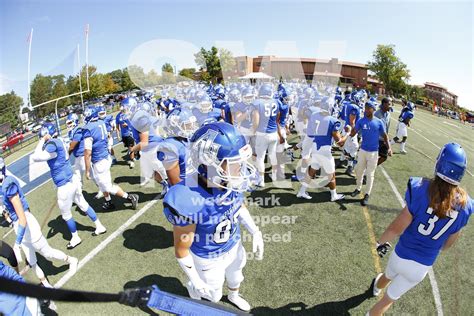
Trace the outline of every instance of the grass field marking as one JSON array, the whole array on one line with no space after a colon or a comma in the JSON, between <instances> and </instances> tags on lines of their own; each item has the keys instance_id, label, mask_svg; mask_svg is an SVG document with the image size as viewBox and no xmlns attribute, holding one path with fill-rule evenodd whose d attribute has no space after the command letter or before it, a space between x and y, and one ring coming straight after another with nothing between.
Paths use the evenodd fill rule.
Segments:
<instances>
[{"instance_id":1,"label":"grass field marking","mask_svg":"<svg viewBox=\"0 0 474 316\"><path fill-rule=\"evenodd\" d=\"M443 311L441 299L438 285L432 268L430 268L428 272L429 279L431 284L433 296L435 301L435 305L437 310L437 315L439 316L443 316ZM381 170L400 203L400 204L403 208L405 206L405 202L402 197L391 178L383 167L384 166L379 166Z\"/></svg>"},{"instance_id":2,"label":"grass field marking","mask_svg":"<svg viewBox=\"0 0 474 316\"><path fill-rule=\"evenodd\" d=\"M379 257L376 251L376 244L377 244L373 228L373 226L370 215L368 211L368 208L364 206L365 207L362 207L368 230L371 247L371 252L374 262L374 264L377 274L382 272Z\"/></svg>"},{"instance_id":3,"label":"grass field marking","mask_svg":"<svg viewBox=\"0 0 474 316\"><path fill-rule=\"evenodd\" d=\"M133 223L140 217L148 211L156 202L160 201L158 194L142 208L111 234L83 258L79 262L76 273L98 254L111 242L120 235ZM68 271L54 286L56 288L60 288L76 274L73 274Z\"/></svg>"},{"instance_id":4,"label":"grass field marking","mask_svg":"<svg viewBox=\"0 0 474 316\"><path fill-rule=\"evenodd\" d=\"M460 127L454 124L450 123L446 121L443 121L443 123L457 128L459 129Z\"/></svg>"}]
</instances>

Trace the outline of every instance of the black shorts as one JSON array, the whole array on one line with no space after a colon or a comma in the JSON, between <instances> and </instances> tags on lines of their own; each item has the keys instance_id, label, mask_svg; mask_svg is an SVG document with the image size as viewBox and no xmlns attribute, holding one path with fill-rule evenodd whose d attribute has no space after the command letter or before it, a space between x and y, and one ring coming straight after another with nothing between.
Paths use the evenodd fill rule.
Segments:
<instances>
[{"instance_id":1,"label":"black shorts","mask_svg":"<svg viewBox=\"0 0 474 316\"><path fill-rule=\"evenodd\" d=\"M130 147L134 146L135 142L134 143L134 138L131 136L124 136L123 138L122 136L122 141L125 147L129 148Z\"/></svg>"},{"instance_id":2,"label":"black shorts","mask_svg":"<svg viewBox=\"0 0 474 316\"><path fill-rule=\"evenodd\" d=\"M385 142L383 141L379 141L379 157L387 158L388 156L388 148Z\"/></svg>"}]
</instances>

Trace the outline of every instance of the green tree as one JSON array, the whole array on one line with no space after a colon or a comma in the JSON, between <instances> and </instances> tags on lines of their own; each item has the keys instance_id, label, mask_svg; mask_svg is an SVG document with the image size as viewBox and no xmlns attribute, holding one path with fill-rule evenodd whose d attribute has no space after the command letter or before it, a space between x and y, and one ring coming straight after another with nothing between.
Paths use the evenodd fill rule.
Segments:
<instances>
[{"instance_id":1,"label":"green tree","mask_svg":"<svg viewBox=\"0 0 474 316\"><path fill-rule=\"evenodd\" d=\"M194 74L196 71L196 69L194 68L184 68L180 70L179 73L180 76L185 77L190 79L194 79Z\"/></svg>"},{"instance_id":2,"label":"green tree","mask_svg":"<svg viewBox=\"0 0 474 316\"><path fill-rule=\"evenodd\" d=\"M30 95L31 105L34 106L48 101L54 99L53 92L53 88L54 84L52 76L45 76L41 74L37 74L33 80L30 87ZM46 114L51 112L54 108L54 104L49 103L43 106L41 106L36 110L38 115L42 116Z\"/></svg>"},{"instance_id":3,"label":"green tree","mask_svg":"<svg viewBox=\"0 0 474 316\"><path fill-rule=\"evenodd\" d=\"M404 64L396 54L394 45L378 45L374 51L372 56L372 60L368 62L368 69L375 73L376 78L382 81L388 94L398 94L403 93L406 89L406 81L410 78L410 74L406 64Z\"/></svg>"},{"instance_id":4,"label":"green tree","mask_svg":"<svg viewBox=\"0 0 474 316\"><path fill-rule=\"evenodd\" d=\"M146 76L142 67L135 65L129 65L127 69L130 80L133 82L134 86L138 86L138 87L142 88L146 87Z\"/></svg>"},{"instance_id":5,"label":"green tree","mask_svg":"<svg viewBox=\"0 0 474 316\"><path fill-rule=\"evenodd\" d=\"M122 74L121 83L122 91L129 91L134 89L138 87L130 77L129 72L127 68L125 68L122 70Z\"/></svg>"},{"instance_id":6,"label":"green tree","mask_svg":"<svg viewBox=\"0 0 474 316\"><path fill-rule=\"evenodd\" d=\"M201 48L199 52L194 55L196 64L200 67L201 75L201 80L208 81L204 79L210 78L213 82L217 82L218 80L223 79L222 72L230 71L235 65L235 61L231 54L229 50L223 49L218 49L214 46L209 50L204 49L206 48ZM207 74L203 74L203 72L207 72Z\"/></svg>"},{"instance_id":7,"label":"green tree","mask_svg":"<svg viewBox=\"0 0 474 316\"><path fill-rule=\"evenodd\" d=\"M19 122L19 114L20 106L23 105L23 99L19 96L16 95L14 91L10 91L12 92L6 94L0 95L0 124L9 123L12 128L16 127Z\"/></svg>"},{"instance_id":8,"label":"green tree","mask_svg":"<svg viewBox=\"0 0 474 316\"><path fill-rule=\"evenodd\" d=\"M174 70L173 66L169 63L164 63L166 64L163 64L162 68L162 72L165 72L174 74Z\"/></svg>"},{"instance_id":9,"label":"green tree","mask_svg":"<svg viewBox=\"0 0 474 316\"><path fill-rule=\"evenodd\" d=\"M117 92L121 91L123 90L122 85L122 80L124 75L122 70L120 68L109 73L108 74L114 83L118 86L117 88Z\"/></svg>"}]
</instances>

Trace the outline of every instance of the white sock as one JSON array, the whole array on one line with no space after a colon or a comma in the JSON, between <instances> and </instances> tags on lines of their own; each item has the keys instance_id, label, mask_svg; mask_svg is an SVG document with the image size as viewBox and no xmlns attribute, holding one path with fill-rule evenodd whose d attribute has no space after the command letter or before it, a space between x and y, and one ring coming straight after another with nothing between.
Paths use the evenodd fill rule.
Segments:
<instances>
[{"instance_id":1,"label":"white sock","mask_svg":"<svg viewBox=\"0 0 474 316\"><path fill-rule=\"evenodd\" d=\"M126 192L125 191L122 197L125 199L129 198L128 197L128 193Z\"/></svg>"},{"instance_id":2,"label":"white sock","mask_svg":"<svg viewBox=\"0 0 474 316\"><path fill-rule=\"evenodd\" d=\"M306 190L308 186L308 184L304 182L302 182L299 192L300 194L305 193L306 193Z\"/></svg>"},{"instance_id":3,"label":"white sock","mask_svg":"<svg viewBox=\"0 0 474 316\"><path fill-rule=\"evenodd\" d=\"M229 288L229 292L228 296L233 297L237 297L239 294L239 289L235 290L230 290Z\"/></svg>"},{"instance_id":4,"label":"white sock","mask_svg":"<svg viewBox=\"0 0 474 316\"><path fill-rule=\"evenodd\" d=\"M353 167L353 160L349 160L348 163L348 167L351 166L349 167Z\"/></svg>"},{"instance_id":5,"label":"white sock","mask_svg":"<svg viewBox=\"0 0 474 316\"><path fill-rule=\"evenodd\" d=\"M102 225L99 219L97 218L95 222L94 223L96 227L99 226L101 226Z\"/></svg>"},{"instance_id":6,"label":"white sock","mask_svg":"<svg viewBox=\"0 0 474 316\"><path fill-rule=\"evenodd\" d=\"M72 234L72 238L79 238L79 236L77 232L77 231L73 233L70 234Z\"/></svg>"},{"instance_id":7,"label":"white sock","mask_svg":"<svg viewBox=\"0 0 474 316\"><path fill-rule=\"evenodd\" d=\"M331 190L330 188L331 198L335 198L337 195L336 189Z\"/></svg>"}]
</instances>

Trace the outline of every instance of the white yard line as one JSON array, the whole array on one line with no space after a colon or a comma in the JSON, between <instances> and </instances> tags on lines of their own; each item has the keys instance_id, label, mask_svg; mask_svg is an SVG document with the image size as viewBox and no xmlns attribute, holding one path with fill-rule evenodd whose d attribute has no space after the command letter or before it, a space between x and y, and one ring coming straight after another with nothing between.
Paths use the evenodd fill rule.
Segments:
<instances>
[{"instance_id":1,"label":"white yard line","mask_svg":"<svg viewBox=\"0 0 474 316\"><path fill-rule=\"evenodd\" d=\"M438 285L432 268L430 268L428 272L428 274L432 289L432 293L433 295L438 316L443 316L443 311L441 299ZM405 206L405 202L395 185L393 181L386 171L383 167L384 166L379 166L379 167L389 184L396 196L401 206L403 207Z\"/></svg>"},{"instance_id":2,"label":"white yard line","mask_svg":"<svg viewBox=\"0 0 474 316\"><path fill-rule=\"evenodd\" d=\"M79 262L78 267L76 273L105 248L109 244L116 238L120 235L134 222L141 216L147 212L155 203L159 201L159 194L154 199L150 201L139 211L132 216L127 221L111 234L83 258ZM76 274L68 272L53 286L56 288L60 288L67 282Z\"/></svg>"}]
</instances>

